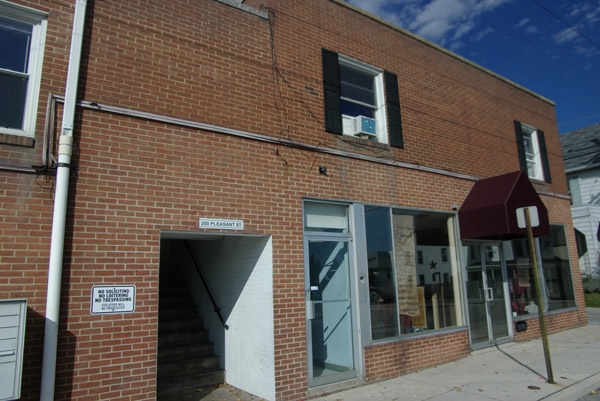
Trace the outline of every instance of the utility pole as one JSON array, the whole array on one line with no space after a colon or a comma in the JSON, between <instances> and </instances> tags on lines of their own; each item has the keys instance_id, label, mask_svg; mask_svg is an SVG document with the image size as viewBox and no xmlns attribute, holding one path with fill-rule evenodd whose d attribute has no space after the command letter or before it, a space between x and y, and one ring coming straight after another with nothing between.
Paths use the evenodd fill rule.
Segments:
<instances>
[{"instance_id":1,"label":"utility pole","mask_svg":"<svg viewBox=\"0 0 600 401\"><path fill-rule=\"evenodd\" d=\"M529 207L524 209L529 244L530 256L532 264L534 280L538 305L539 305L538 310L540 326L542 336L543 346L548 378L548 383L554 383L548 340L545 318L545 306L540 283L540 279L533 233Z\"/></svg>"}]
</instances>

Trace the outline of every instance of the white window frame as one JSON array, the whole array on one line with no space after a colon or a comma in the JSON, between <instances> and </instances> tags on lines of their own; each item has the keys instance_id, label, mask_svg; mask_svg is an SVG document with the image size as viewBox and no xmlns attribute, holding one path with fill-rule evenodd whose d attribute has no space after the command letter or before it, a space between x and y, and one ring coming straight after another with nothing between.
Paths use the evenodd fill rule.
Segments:
<instances>
[{"instance_id":1,"label":"white window frame","mask_svg":"<svg viewBox=\"0 0 600 401\"><path fill-rule=\"evenodd\" d=\"M40 89L42 67L47 25L47 14L43 12L27 7L18 5L2 0L0 0L0 14L4 17L28 24L32 25L32 37L27 70L28 81L24 114L23 119L22 129L16 129L4 127L0 127L0 134L4 134L31 137L35 137L35 129Z\"/></svg>"},{"instance_id":2,"label":"white window frame","mask_svg":"<svg viewBox=\"0 0 600 401\"><path fill-rule=\"evenodd\" d=\"M543 181L544 179L539 141L537 129L526 125L522 123L522 128L524 148L528 176L533 179Z\"/></svg>"},{"instance_id":3,"label":"white window frame","mask_svg":"<svg viewBox=\"0 0 600 401\"><path fill-rule=\"evenodd\" d=\"M569 190L571 198L571 204L574 206L578 206L583 204L582 199L582 194L581 194L579 178L578 176L572 176L567 178Z\"/></svg>"},{"instance_id":4,"label":"white window frame","mask_svg":"<svg viewBox=\"0 0 600 401\"><path fill-rule=\"evenodd\" d=\"M345 68L349 68L358 70L364 73L372 75L374 80L375 105L368 105L355 101L349 98L341 98L342 101L348 101L370 107L374 106L374 118L376 121L376 141L382 143L388 143L387 126L385 108L385 100L383 80L383 71L375 67L365 64L342 55L338 55L340 69ZM354 117L342 114L343 126L343 135L355 136L352 127Z\"/></svg>"}]
</instances>

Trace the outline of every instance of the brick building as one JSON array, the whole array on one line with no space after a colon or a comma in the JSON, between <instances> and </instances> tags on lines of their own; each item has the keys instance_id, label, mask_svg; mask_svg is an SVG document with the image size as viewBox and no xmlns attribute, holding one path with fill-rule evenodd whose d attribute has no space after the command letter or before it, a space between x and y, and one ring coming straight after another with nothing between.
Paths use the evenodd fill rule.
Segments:
<instances>
[{"instance_id":1,"label":"brick building","mask_svg":"<svg viewBox=\"0 0 600 401\"><path fill-rule=\"evenodd\" d=\"M541 223L535 231L550 332L587 323L567 188L553 102L339 0L295 0L99 1L0 0L0 49L10 56L0 60L0 289L3 300L27 300L23 359L10 364L23 375L13 385L23 400L148 400L177 389L220 380L269 400L297 400L348 386L389 378L463 357L473 348L539 336L536 294L525 231L515 223L514 207L536 205ZM527 321L527 331L516 331L514 322ZM211 346L206 357L189 360Z\"/></svg>"}]
</instances>

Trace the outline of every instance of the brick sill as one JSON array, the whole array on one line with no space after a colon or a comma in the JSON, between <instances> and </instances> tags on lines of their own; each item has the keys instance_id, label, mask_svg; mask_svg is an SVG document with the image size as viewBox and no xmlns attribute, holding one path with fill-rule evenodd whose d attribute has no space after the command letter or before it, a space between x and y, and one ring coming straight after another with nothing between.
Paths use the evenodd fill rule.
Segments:
<instances>
[{"instance_id":1,"label":"brick sill","mask_svg":"<svg viewBox=\"0 0 600 401\"><path fill-rule=\"evenodd\" d=\"M341 135L340 137L342 141L357 144L359 144L374 148L381 150L391 150L391 146L387 144L380 143L373 140L357 137L346 135Z\"/></svg>"},{"instance_id":2,"label":"brick sill","mask_svg":"<svg viewBox=\"0 0 600 401\"><path fill-rule=\"evenodd\" d=\"M31 137L22 136L18 135L4 134L0 133L0 144L6 144L10 145L26 147L33 148L35 144L35 139Z\"/></svg>"}]
</instances>

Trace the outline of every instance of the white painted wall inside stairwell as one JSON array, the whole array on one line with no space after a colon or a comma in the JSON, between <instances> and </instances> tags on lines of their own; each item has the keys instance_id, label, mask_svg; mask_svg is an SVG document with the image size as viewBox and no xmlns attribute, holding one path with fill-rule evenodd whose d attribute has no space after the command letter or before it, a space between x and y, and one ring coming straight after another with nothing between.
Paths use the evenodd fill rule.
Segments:
<instances>
[{"instance_id":1,"label":"white painted wall inside stairwell","mask_svg":"<svg viewBox=\"0 0 600 401\"><path fill-rule=\"evenodd\" d=\"M196 289L195 293L196 303L204 318L205 326L210 331L210 338L215 346L215 352L221 356L221 365L226 371L226 382L236 387L268 400L275 400L274 326L272 241L270 237L242 236L226 236L220 241L195 241L192 250L200 264L206 280L229 328L224 330L198 277L188 266L186 275Z\"/></svg>"}]
</instances>

